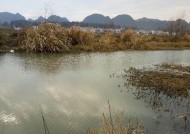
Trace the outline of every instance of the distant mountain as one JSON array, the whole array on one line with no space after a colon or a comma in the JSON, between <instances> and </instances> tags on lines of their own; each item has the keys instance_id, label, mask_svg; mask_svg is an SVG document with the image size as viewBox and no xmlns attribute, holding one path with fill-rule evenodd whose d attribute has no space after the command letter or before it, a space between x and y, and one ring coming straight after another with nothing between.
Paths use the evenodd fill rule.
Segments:
<instances>
[{"instance_id":1,"label":"distant mountain","mask_svg":"<svg viewBox=\"0 0 190 134\"><path fill-rule=\"evenodd\" d=\"M40 16L37 20L34 21L38 22L42 22L46 20L44 17Z\"/></svg>"},{"instance_id":2,"label":"distant mountain","mask_svg":"<svg viewBox=\"0 0 190 134\"><path fill-rule=\"evenodd\" d=\"M14 14L7 12L0 12L0 21L1 23L5 22L10 23L11 21L20 20L26 20L25 17L18 13Z\"/></svg>"},{"instance_id":3,"label":"distant mountain","mask_svg":"<svg viewBox=\"0 0 190 134\"><path fill-rule=\"evenodd\" d=\"M145 18L146 17L136 20L137 28L143 30L157 30L166 28L166 27L168 23L168 21L162 21L157 19L153 19Z\"/></svg>"},{"instance_id":4,"label":"distant mountain","mask_svg":"<svg viewBox=\"0 0 190 134\"><path fill-rule=\"evenodd\" d=\"M32 22L34 21L34 20L30 18L28 19L26 20Z\"/></svg>"},{"instance_id":5,"label":"distant mountain","mask_svg":"<svg viewBox=\"0 0 190 134\"><path fill-rule=\"evenodd\" d=\"M110 24L111 23L111 19L110 18L100 14L93 14L91 15L86 17L83 21L85 23L91 23L104 24Z\"/></svg>"},{"instance_id":6,"label":"distant mountain","mask_svg":"<svg viewBox=\"0 0 190 134\"><path fill-rule=\"evenodd\" d=\"M65 17L63 18L59 16L53 15L52 15L48 17L47 21L50 22L58 22L59 23L68 22L70 21L66 18ZM27 21L41 22L45 21L47 20L43 17L41 16L36 20L28 19Z\"/></svg>"},{"instance_id":7,"label":"distant mountain","mask_svg":"<svg viewBox=\"0 0 190 134\"><path fill-rule=\"evenodd\" d=\"M50 22L59 22L60 23L64 22L68 22L70 21L66 18L65 17L63 18L59 16L54 15L50 15L52 16L49 16L47 20Z\"/></svg>"},{"instance_id":8,"label":"distant mountain","mask_svg":"<svg viewBox=\"0 0 190 134\"><path fill-rule=\"evenodd\" d=\"M131 27L135 28L136 26L136 22L135 21L131 16L127 15L120 15L116 16L116 17L112 19L113 24L116 25L120 26L121 27L125 27L123 28L127 27Z\"/></svg>"},{"instance_id":9,"label":"distant mountain","mask_svg":"<svg viewBox=\"0 0 190 134\"><path fill-rule=\"evenodd\" d=\"M96 27L112 27L112 28L117 26L118 27L126 28L131 27L136 28L140 30L162 30L168 28L168 23L169 25L173 21L164 21L157 19L143 18L135 20L129 15L126 14L120 15L117 16L112 19L110 17L102 15L103 14L94 14L90 15L85 18L84 18L83 22L69 22L69 20L67 18L54 15L49 16L47 20L43 17L41 16L36 20L29 19L27 20L26 21L25 17L18 13L15 14L7 12L0 12L0 24L8 26L8 25L13 26L31 26L36 25L40 22L46 21L53 22L57 22L61 24L63 24L67 26L72 25L72 26L76 24L82 26L90 27L91 26L98 28ZM183 25L190 30L190 23L188 23L184 20L182 21ZM180 20L176 20L175 23L176 23Z\"/></svg>"}]
</instances>

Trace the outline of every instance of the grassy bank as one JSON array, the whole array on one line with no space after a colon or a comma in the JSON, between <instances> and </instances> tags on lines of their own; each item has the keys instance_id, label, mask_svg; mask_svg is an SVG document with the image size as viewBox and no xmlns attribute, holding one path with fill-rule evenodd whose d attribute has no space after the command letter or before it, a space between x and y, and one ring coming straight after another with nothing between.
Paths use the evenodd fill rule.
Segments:
<instances>
[{"instance_id":1,"label":"grassy bank","mask_svg":"<svg viewBox=\"0 0 190 134\"><path fill-rule=\"evenodd\" d=\"M180 35L157 35L137 33L132 30L126 30L119 34L114 33L110 31L105 32L100 34L90 31L86 31L82 30L78 27L64 28L58 24L48 23L43 23L34 28L32 27L25 28L21 30L17 31L12 29L0 29L0 50L8 50L12 49L21 51L36 52L81 52L85 51L92 52L108 52L126 50L168 50L189 49L190 47L190 34Z\"/></svg>"},{"instance_id":2,"label":"grassy bank","mask_svg":"<svg viewBox=\"0 0 190 134\"><path fill-rule=\"evenodd\" d=\"M13 29L7 28L0 28L0 51L6 51L10 49L14 49L13 48L15 49L19 47L19 38L21 35L20 36L21 32L19 31L17 31Z\"/></svg>"}]
</instances>

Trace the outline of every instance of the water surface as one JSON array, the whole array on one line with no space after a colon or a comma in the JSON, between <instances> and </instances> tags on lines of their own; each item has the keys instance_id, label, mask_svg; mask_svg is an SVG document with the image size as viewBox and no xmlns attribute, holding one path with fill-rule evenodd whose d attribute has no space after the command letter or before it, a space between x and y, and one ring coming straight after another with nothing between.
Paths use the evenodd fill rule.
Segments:
<instances>
[{"instance_id":1,"label":"water surface","mask_svg":"<svg viewBox=\"0 0 190 134\"><path fill-rule=\"evenodd\" d=\"M114 72L114 76L122 73L124 69L131 67L135 67L139 68L145 66L151 66L155 64L166 63L170 63L190 65L190 51L127 51L125 52L103 53L62 54L43 54L21 53L11 54L7 53L0 54L0 132L4 130L4 134L40 134L44 133L41 111L43 111L50 133L58 134L83 133L89 128L96 128L102 119L102 113L108 113L108 108L107 101L109 100L111 104L112 110L115 114L119 110L125 110L126 115L138 118L150 132L163 133L181 133L181 131L174 130L167 121L165 123L158 126L155 124L154 117L159 115L153 110L143 101L135 100L133 94L127 92L127 88L123 86L123 80L119 78L112 78Z\"/></svg>"}]
</instances>

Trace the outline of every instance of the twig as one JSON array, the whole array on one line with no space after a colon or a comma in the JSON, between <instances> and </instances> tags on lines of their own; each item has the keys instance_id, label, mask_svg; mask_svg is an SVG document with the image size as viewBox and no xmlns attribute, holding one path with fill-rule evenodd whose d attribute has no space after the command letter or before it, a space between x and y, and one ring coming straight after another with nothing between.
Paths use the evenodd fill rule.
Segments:
<instances>
[{"instance_id":1,"label":"twig","mask_svg":"<svg viewBox=\"0 0 190 134\"><path fill-rule=\"evenodd\" d=\"M45 134L50 134L46 121L43 114L42 110L41 109L42 118L45 132Z\"/></svg>"},{"instance_id":2,"label":"twig","mask_svg":"<svg viewBox=\"0 0 190 134\"><path fill-rule=\"evenodd\" d=\"M113 119L112 118L111 111L111 107L108 99L109 110L111 123L112 129L112 134L114 133L114 132Z\"/></svg>"}]
</instances>

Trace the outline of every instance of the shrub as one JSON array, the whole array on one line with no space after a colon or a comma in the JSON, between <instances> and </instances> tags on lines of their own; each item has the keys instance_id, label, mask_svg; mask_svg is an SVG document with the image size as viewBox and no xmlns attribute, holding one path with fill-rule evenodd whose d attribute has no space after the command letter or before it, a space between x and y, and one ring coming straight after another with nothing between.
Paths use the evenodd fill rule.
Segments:
<instances>
[{"instance_id":1,"label":"shrub","mask_svg":"<svg viewBox=\"0 0 190 134\"><path fill-rule=\"evenodd\" d=\"M67 32L68 36L70 40L71 45L75 46L76 45L88 45L92 43L95 37L94 33L90 31L84 31L82 30L78 27L71 27Z\"/></svg>"},{"instance_id":2,"label":"shrub","mask_svg":"<svg viewBox=\"0 0 190 134\"><path fill-rule=\"evenodd\" d=\"M182 40L188 42L190 42L190 34L186 34L184 35Z\"/></svg>"},{"instance_id":3,"label":"shrub","mask_svg":"<svg viewBox=\"0 0 190 134\"><path fill-rule=\"evenodd\" d=\"M133 39L135 35L136 37L136 34L134 30L129 30L131 29L128 30L121 33L120 38L121 42L125 43L126 42L131 42L132 41L132 37Z\"/></svg>"},{"instance_id":4,"label":"shrub","mask_svg":"<svg viewBox=\"0 0 190 134\"><path fill-rule=\"evenodd\" d=\"M104 34L100 37L99 42L100 43L107 45L110 45L115 44L119 42L118 39L118 37L112 32L108 32Z\"/></svg>"},{"instance_id":5,"label":"shrub","mask_svg":"<svg viewBox=\"0 0 190 134\"><path fill-rule=\"evenodd\" d=\"M44 52L53 52L68 51L71 45L68 35L66 33L66 29L62 27L58 24L48 23L42 23L36 27L28 28L25 29L24 33L25 33L24 37L24 41L20 42L27 51Z\"/></svg>"},{"instance_id":6,"label":"shrub","mask_svg":"<svg viewBox=\"0 0 190 134\"><path fill-rule=\"evenodd\" d=\"M144 40L144 36L137 36L131 39L133 40L131 41L132 45L132 49L143 49L146 41Z\"/></svg>"}]
</instances>

